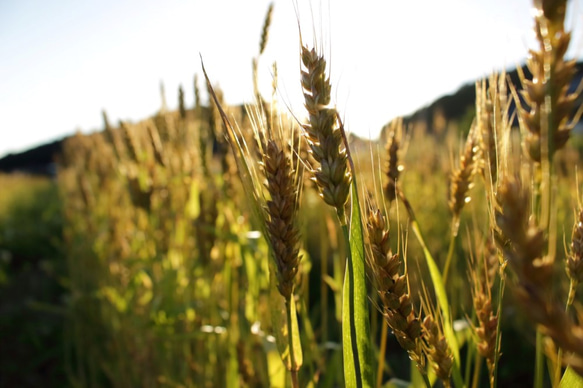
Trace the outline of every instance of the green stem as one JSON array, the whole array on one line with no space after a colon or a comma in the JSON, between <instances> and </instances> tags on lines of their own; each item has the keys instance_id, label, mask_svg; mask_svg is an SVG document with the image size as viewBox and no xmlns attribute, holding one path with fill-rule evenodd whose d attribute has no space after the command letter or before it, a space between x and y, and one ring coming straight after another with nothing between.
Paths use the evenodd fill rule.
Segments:
<instances>
[{"instance_id":1,"label":"green stem","mask_svg":"<svg viewBox=\"0 0 583 388\"><path fill-rule=\"evenodd\" d=\"M328 286L324 280L328 273L328 253L327 244L321 244L321 270L320 283L321 305L320 303L321 311L321 315L322 339L322 343L326 343L328 339ZM326 235L325 231L322 235ZM327 227L324 225L324 229Z\"/></svg>"},{"instance_id":2,"label":"green stem","mask_svg":"<svg viewBox=\"0 0 583 388\"><path fill-rule=\"evenodd\" d=\"M571 279L570 282L569 291L565 309L568 311L570 307L573 303L575 298L576 293L576 289L578 285L578 283L577 279Z\"/></svg>"},{"instance_id":3,"label":"green stem","mask_svg":"<svg viewBox=\"0 0 583 388\"><path fill-rule=\"evenodd\" d=\"M546 112L547 122L542 124L541 133L541 138L542 150L541 162L537 167L538 176L535 179L536 183L535 204L534 213L540 228L548 234L547 259L554 260L556 248L556 228L554 216L556 213L556 205L553 200L553 190L552 186L553 174L553 155L554 151L553 136L555 128L552 128L552 111L548 95L543 108ZM544 376L544 353L543 334L537 327L536 338L535 373L534 388L542 388Z\"/></svg>"},{"instance_id":4,"label":"green stem","mask_svg":"<svg viewBox=\"0 0 583 388\"><path fill-rule=\"evenodd\" d=\"M365 253L364 244L364 234L360 209L359 195L354 164L342 122L337 113L337 118L347 154L347 158L353 178L350 197L350 224L346 224L344 207L336 209L342 225L343 234L347 249L346 269L342 297L342 322L343 354L345 385L352 387L373 387L375 382L372 358L372 343L370 333L370 319L368 305L368 297L366 283Z\"/></svg>"},{"instance_id":5,"label":"green stem","mask_svg":"<svg viewBox=\"0 0 583 388\"><path fill-rule=\"evenodd\" d=\"M474 372L473 379L471 387L474 388L478 388L479 382L479 376L481 371L482 363L482 357L478 354L477 353L475 360Z\"/></svg>"},{"instance_id":6,"label":"green stem","mask_svg":"<svg viewBox=\"0 0 583 388\"><path fill-rule=\"evenodd\" d=\"M430 381L427 375L427 374L422 372L421 375L423 379L426 386L426 388L432 388L431 382Z\"/></svg>"},{"instance_id":7,"label":"green stem","mask_svg":"<svg viewBox=\"0 0 583 388\"><path fill-rule=\"evenodd\" d=\"M291 326L295 323L291 320L295 318L292 314L295 314L295 309L293 309L291 304L295 302L292 294L290 297L286 298L286 310L287 318L288 334L289 348L291 364L291 368L290 372L291 374L292 388L299 388L298 371L296 365L296 359L294 341L294 333L293 326Z\"/></svg>"},{"instance_id":8,"label":"green stem","mask_svg":"<svg viewBox=\"0 0 583 388\"><path fill-rule=\"evenodd\" d=\"M455 233L452 229L452 233L451 233L449 245L447 257L445 263L443 274L443 281L446 285L447 284L448 274L449 274L449 270L453 256L456 238L457 237L457 233Z\"/></svg>"},{"instance_id":9,"label":"green stem","mask_svg":"<svg viewBox=\"0 0 583 388\"><path fill-rule=\"evenodd\" d=\"M354 266L351 249L349 241L349 229L347 224L343 222L342 228L347 248L348 257L346 263L346 267L343 290L343 297L342 326L343 336L343 341L345 372L345 376L348 369L346 365L351 364L354 369L354 374L355 380L345 378L345 384L349 381L355 381L358 388L362 387L362 383L361 376L362 376L360 355L358 349L357 336L358 336L355 319L355 301L354 270ZM345 342L346 337L349 337L349 343Z\"/></svg>"},{"instance_id":10,"label":"green stem","mask_svg":"<svg viewBox=\"0 0 583 388\"><path fill-rule=\"evenodd\" d=\"M501 329L501 316L503 296L505 288L505 282L503 270L502 268L500 271L500 280L498 297L497 316L496 338L495 347L495 355L493 371L491 372L494 376L490 376L491 386L493 388L497 387L498 374L497 376L498 362L500 357L500 353Z\"/></svg>"},{"instance_id":11,"label":"green stem","mask_svg":"<svg viewBox=\"0 0 583 388\"><path fill-rule=\"evenodd\" d=\"M411 219L410 222L415 235L422 246L427 263L428 264L438 302L442 313L444 330L444 334L452 351L454 356L453 377L456 387L463 387L464 384L460 369L460 358L459 349L453 328L445 287L437 266L425 243L418 224L415 219Z\"/></svg>"},{"instance_id":12,"label":"green stem","mask_svg":"<svg viewBox=\"0 0 583 388\"><path fill-rule=\"evenodd\" d=\"M410 221L411 227L415 235L423 250L426 261L428 265L439 307L440 307L443 319L444 333L454 356L453 374L453 378L456 387L464 387L464 383L460 369L460 358L459 349L453 328L450 312L450 308L442 276L424 240L413 210L410 203L402 191L400 189L397 195L406 208Z\"/></svg>"},{"instance_id":13,"label":"green stem","mask_svg":"<svg viewBox=\"0 0 583 388\"><path fill-rule=\"evenodd\" d=\"M476 346L469 346L467 352L465 363L464 378L464 382L465 386L470 386L470 381L472 365L472 359L479 357ZM471 323L475 319L476 313L475 311L472 311Z\"/></svg>"},{"instance_id":14,"label":"green stem","mask_svg":"<svg viewBox=\"0 0 583 388\"><path fill-rule=\"evenodd\" d=\"M383 321L381 332L380 346L377 373L376 387L381 388L385 359L386 347L386 343L388 331L388 325Z\"/></svg>"}]
</instances>

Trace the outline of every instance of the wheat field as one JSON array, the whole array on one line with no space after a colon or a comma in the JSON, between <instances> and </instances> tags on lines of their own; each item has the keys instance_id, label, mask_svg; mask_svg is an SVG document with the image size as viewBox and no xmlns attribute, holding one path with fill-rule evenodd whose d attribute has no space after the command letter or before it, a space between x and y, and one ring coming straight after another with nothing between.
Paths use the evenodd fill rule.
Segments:
<instances>
[{"instance_id":1,"label":"wheat field","mask_svg":"<svg viewBox=\"0 0 583 388\"><path fill-rule=\"evenodd\" d=\"M529 50L528 73L519 71L519 82L512 82L503 71L476 82L472 120L447 123L440 132L414 120L394 119L384 127L378 140L363 140L350 133L333 101L334 90L324 47L303 42L298 54L298 79L304 98L304 111L290 112L278 92L277 63L272 66L273 93L267 97L258 90L258 62L268 43L272 4L267 11L254 64L254 101L244 107L227 105L211 69L202 64L193 84L194 107L184 106L185 89L178 90L180 105L175 112L165 108L144 121L110 123L104 111L104 131L67 138L60 156L54 190L60 216L58 254L62 259L62 300L54 312L62 321L62 371L68 385L76 387L404 387L583 387L583 308L579 284L583 281L583 211L580 187L580 136L574 129L582 111L581 88L576 82L577 63L564 57L572 37L564 25L566 1L534 1L537 12L532 21L539 45ZM0 266L0 285L12 274ZM10 178L0 177L9 186L17 187ZM2 200L0 214L10 213Z\"/></svg>"}]
</instances>

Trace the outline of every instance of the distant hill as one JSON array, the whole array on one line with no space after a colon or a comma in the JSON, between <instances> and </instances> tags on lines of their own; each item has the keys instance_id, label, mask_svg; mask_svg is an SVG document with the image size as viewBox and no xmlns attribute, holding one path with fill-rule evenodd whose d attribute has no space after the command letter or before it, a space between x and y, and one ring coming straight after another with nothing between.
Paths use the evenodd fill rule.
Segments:
<instances>
[{"instance_id":1,"label":"distant hill","mask_svg":"<svg viewBox=\"0 0 583 388\"><path fill-rule=\"evenodd\" d=\"M438 115L444 122L460 121L473 109L475 102L475 83L469 83L458 89L455 93L441 97L424 107L403 118L405 124L422 124L430 134L435 132L435 119ZM20 153L10 154L0 159L0 171L5 173L20 172L53 176L56 172L55 159L61 150L63 138ZM577 72L572 85L573 90L577 87L583 78L583 62L578 62L576 66ZM514 85L519 85L519 77L517 69L507 71L507 76ZM525 65L522 70L528 79L533 78Z\"/></svg>"},{"instance_id":2,"label":"distant hill","mask_svg":"<svg viewBox=\"0 0 583 388\"><path fill-rule=\"evenodd\" d=\"M403 118L405 124L422 123L431 134L435 131L434 124L435 117L439 116L447 122L454 121L460 121L469 111L474 109L476 95L475 90L475 82L464 85L454 93L439 98L429 105L422 108ZM583 62L577 62L576 67L577 71L571 86L571 91L575 90L581 82L583 75ZM512 84L517 86L520 84L519 73L517 69L506 71L507 76ZM525 64L521 69L527 79L532 79L532 75ZM511 111L515 110L513 104L511 104Z\"/></svg>"},{"instance_id":3,"label":"distant hill","mask_svg":"<svg viewBox=\"0 0 583 388\"><path fill-rule=\"evenodd\" d=\"M56 174L55 158L61 151L63 139L60 139L19 153L9 154L0 159L0 171L5 173L20 172L39 175L47 175L52 176Z\"/></svg>"}]
</instances>

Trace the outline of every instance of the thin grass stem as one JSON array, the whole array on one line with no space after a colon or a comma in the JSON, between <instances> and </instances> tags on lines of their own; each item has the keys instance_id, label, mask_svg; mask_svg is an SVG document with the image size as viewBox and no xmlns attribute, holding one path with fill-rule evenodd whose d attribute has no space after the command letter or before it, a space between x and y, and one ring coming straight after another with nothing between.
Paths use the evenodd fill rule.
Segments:
<instances>
[{"instance_id":1,"label":"thin grass stem","mask_svg":"<svg viewBox=\"0 0 583 388\"><path fill-rule=\"evenodd\" d=\"M382 379L385 361L386 346L386 342L388 334L388 324L382 324L381 333L380 346L377 373L376 387L381 388L382 384Z\"/></svg>"},{"instance_id":2,"label":"thin grass stem","mask_svg":"<svg viewBox=\"0 0 583 388\"><path fill-rule=\"evenodd\" d=\"M298 371L296 368L296 359L294 341L294 329L292 331L293 323L292 319L296 318L291 315L295 313L295 309L293 309L291 304L295 302L293 294L286 298L286 309L288 330L288 334L289 348L291 364L291 371L290 369L291 376L292 388L299 388Z\"/></svg>"},{"instance_id":3,"label":"thin grass stem","mask_svg":"<svg viewBox=\"0 0 583 388\"><path fill-rule=\"evenodd\" d=\"M498 305L497 312L498 321L497 323L496 334L495 357L493 375L490 379L491 385L492 388L496 388L498 379L498 367L500 355L501 330L500 331L501 321L501 316L502 304L503 296L505 288L505 280L503 274L503 268L500 268L500 275L501 273L500 279L498 296L497 307Z\"/></svg>"},{"instance_id":4,"label":"thin grass stem","mask_svg":"<svg viewBox=\"0 0 583 388\"><path fill-rule=\"evenodd\" d=\"M446 285L447 283L448 277L452 259L453 257L455 245L457 234L452 229L452 232L450 238L449 246L443 272L443 281Z\"/></svg>"}]
</instances>

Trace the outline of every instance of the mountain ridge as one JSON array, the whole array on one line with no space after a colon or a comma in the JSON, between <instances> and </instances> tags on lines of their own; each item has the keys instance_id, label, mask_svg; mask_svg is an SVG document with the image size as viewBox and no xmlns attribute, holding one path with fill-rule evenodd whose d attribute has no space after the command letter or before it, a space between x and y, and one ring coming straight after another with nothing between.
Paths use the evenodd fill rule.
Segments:
<instances>
[{"instance_id":1,"label":"mountain ridge","mask_svg":"<svg viewBox=\"0 0 583 388\"><path fill-rule=\"evenodd\" d=\"M460 120L474 107L476 94L475 89L475 84L484 78L480 78L472 83L467 83L458 88L454 93L446 94L438 98L431 103L420 108L408 115L403 116L404 125L408 126L421 124L426 128L428 133L434 133L438 131L435 118L439 115L446 123ZM0 172L7 173L18 172L54 176L56 172L55 160L62 148L62 143L70 136L66 136L21 152L7 154L0 159ZM506 78L514 85L520 84L519 67L506 71ZM574 90L583 80L583 62L576 63L576 73L572 86ZM520 69L528 80L533 77L526 65L522 65ZM381 139L384 132L390 125L390 121L381 128ZM514 110L514 103L511 103L511 110Z\"/></svg>"}]
</instances>

